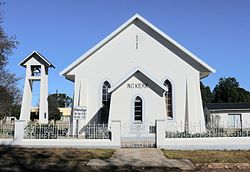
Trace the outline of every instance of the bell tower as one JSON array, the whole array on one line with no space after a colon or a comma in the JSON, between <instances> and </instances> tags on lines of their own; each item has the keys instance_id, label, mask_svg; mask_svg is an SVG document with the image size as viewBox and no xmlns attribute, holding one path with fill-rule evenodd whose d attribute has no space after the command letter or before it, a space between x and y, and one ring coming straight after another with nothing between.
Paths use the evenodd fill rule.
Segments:
<instances>
[{"instance_id":1,"label":"bell tower","mask_svg":"<svg viewBox=\"0 0 250 172\"><path fill-rule=\"evenodd\" d=\"M47 101L48 95L48 69L51 67L55 68L46 58L36 51L33 51L30 55L25 58L19 65L25 67L26 69L26 75L25 79L23 96L21 109L20 120L26 120L26 121L30 120L30 114L32 102L32 87L34 82L36 81L40 82L40 92L39 113L39 123L44 123L42 124L48 123L48 99Z\"/></svg>"}]
</instances>

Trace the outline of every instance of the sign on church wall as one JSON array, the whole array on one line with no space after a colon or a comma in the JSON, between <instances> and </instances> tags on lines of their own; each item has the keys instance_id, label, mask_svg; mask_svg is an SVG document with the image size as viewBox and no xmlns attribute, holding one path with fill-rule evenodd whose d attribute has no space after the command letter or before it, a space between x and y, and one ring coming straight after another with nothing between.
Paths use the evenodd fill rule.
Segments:
<instances>
[{"instance_id":1,"label":"sign on church wall","mask_svg":"<svg viewBox=\"0 0 250 172\"><path fill-rule=\"evenodd\" d=\"M73 109L73 119L77 119L82 120L86 119L86 117L87 107L83 106L75 106Z\"/></svg>"},{"instance_id":2,"label":"sign on church wall","mask_svg":"<svg viewBox=\"0 0 250 172\"><path fill-rule=\"evenodd\" d=\"M127 88L137 88L141 89L144 88L148 88L148 83L143 84L145 83L127 83Z\"/></svg>"}]
</instances>

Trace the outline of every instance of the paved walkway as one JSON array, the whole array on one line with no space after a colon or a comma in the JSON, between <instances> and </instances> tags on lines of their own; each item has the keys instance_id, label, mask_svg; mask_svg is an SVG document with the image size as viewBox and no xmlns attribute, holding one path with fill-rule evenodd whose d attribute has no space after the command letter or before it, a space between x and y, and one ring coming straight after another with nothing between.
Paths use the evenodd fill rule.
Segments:
<instances>
[{"instance_id":1,"label":"paved walkway","mask_svg":"<svg viewBox=\"0 0 250 172\"><path fill-rule=\"evenodd\" d=\"M110 158L106 160L102 160L96 159L90 160L87 164L87 166L98 167L105 167L109 166L122 167L148 167L167 168L177 168L183 170L193 170L196 168L195 167L189 160L185 159L167 159L163 154L163 153L160 149L156 149L152 148L150 149L144 148L140 149L117 149L113 156Z\"/></svg>"}]
</instances>

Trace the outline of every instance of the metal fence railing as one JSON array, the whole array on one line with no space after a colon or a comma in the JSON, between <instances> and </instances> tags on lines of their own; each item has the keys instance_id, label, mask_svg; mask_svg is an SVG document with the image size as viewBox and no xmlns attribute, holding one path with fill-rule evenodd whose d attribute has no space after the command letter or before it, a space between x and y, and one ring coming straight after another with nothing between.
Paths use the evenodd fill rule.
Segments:
<instances>
[{"instance_id":1,"label":"metal fence railing","mask_svg":"<svg viewBox=\"0 0 250 172\"><path fill-rule=\"evenodd\" d=\"M110 137L110 133L108 129L108 125L106 124L88 124L83 127L82 128L79 133L73 134L72 126L68 123L46 124L31 123L30 121L24 129L24 139L109 139Z\"/></svg>"},{"instance_id":2,"label":"metal fence railing","mask_svg":"<svg viewBox=\"0 0 250 172\"><path fill-rule=\"evenodd\" d=\"M124 148L144 148L155 147L156 145L156 126L154 122L150 121L145 121L141 123L134 123L130 121L128 121L124 123L121 123L121 147Z\"/></svg>"},{"instance_id":3,"label":"metal fence railing","mask_svg":"<svg viewBox=\"0 0 250 172\"><path fill-rule=\"evenodd\" d=\"M109 130L109 125L107 124L98 124L92 123L94 124L88 124L83 127L80 131L79 133L83 135L83 138L88 139L109 139L111 138L111 134Z\"/></svg>"},{"instance_id":4,"label":"metal fence railing","mask_svg":"<svg viewBox=\"0 0 250 172\"><path fill-rule=\"evenodd\" d=\"M66 138L70 138L69 132L69 128L70 128L69 124L42 124L29 122L25 127L24 130L24 139L55 139Z\"/></svg>"},{"instance_id":5,"label":"metal fence railing","mask_svg":"<svg viewBox=\"0 0 250 172\"><path fill-rule=\"evenodd\" d=\"M244 125L240 127L228 127L228 125L222 125L218 126L209 124L205 125L200 123L196 124L181 125L181 124L172 123L167 125L165 135L166 138L203 138L222 137L250 137L250 127L246 125Z\"/></svg>"},{"instance_id":6,"label":"metal fence railing","mask_svg":"<svg viewBox=\"0 0 250 172\"><path fill-rule=\"evenodd\" d=\"M0 124L0 138L13 138L14 136L15 124L13 123L2 123L4 124Z\"/></svg>"}]
</instances>

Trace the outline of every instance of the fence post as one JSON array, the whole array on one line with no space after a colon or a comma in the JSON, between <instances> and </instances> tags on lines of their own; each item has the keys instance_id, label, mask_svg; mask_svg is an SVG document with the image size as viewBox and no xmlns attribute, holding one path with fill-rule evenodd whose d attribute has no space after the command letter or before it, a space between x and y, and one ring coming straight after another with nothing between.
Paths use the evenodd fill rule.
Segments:
<instances>
[{"instance_id":1,"label":"fence post","mask_svg":"<svg viewBox=\"0 0 250 172\"><path fill-rule=\"evenodd\" d=\"M165 134L166 136L165 125L166 123L164 119L160 120L156 120L156 147L159 148L163 148L165 143L165 136L166 138Z\"/></svg>"},{"instance_id":2,"label":"fence post","mask_svg":"<svg viewBox=\"0 0 250 172\"><path fill-rule=\"evenodd\" d=\"M112 120L111 123L111 140L113 143L115 147L119 147L120 149L121 145L121 121L119 120Z\"/></svg>"},{"instance_id":3,"label":"fence post","mask_svg":"<svg viewBox=\"0 0 250 172\"><path fill-rule=\"evenodd\" d=\"M14 139L14 144L21 145L24 135L24 128L26 124L26 120L15 120L15 124Z\"/></svg>"}]
</instances>

